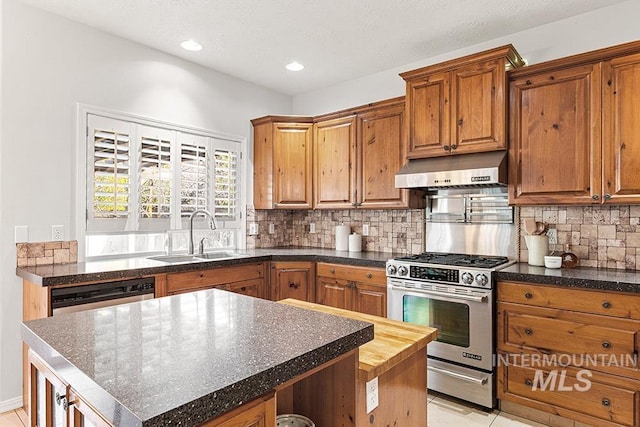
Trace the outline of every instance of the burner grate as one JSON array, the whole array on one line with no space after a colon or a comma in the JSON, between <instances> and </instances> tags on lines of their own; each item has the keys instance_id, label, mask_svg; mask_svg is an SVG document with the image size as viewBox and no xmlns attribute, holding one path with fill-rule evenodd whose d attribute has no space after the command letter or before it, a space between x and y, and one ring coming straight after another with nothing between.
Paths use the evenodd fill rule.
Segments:
<instances>
[{"instance_id":1,"label":"burner grate","mask_svg":"<svg viewBox=\"0 0 640 427\"><path fill-rule=\"evenodd\" d=\"M495 256L490 256L463 254L428 252L419 254L396 258L397 261L405 261L422 262L431 264L435 264L464 267L489 268L493 268L508 262L510 261L507 257Z\"/></svg>"}]
</instances>

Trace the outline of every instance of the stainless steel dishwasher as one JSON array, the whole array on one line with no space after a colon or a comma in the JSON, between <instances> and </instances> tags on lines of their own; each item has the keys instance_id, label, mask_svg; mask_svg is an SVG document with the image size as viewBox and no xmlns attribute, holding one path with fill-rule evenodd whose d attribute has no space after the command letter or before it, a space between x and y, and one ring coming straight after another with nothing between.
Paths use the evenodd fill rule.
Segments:
<instances>
[{"instance_id":1,"label":"stainless steel dishwasher","mask_svg":"<svg viewBox=\"0 0 640 427\"><path fill-rule=\"evenodd\" d=\"M82 285L52 289L51 294L51 300L52 312L53 316L65 313L75 312L150 299L154 297L155 280L152 276L148 278L132 279L126 280L87 285Z\"/></svg>"}]
</instances>

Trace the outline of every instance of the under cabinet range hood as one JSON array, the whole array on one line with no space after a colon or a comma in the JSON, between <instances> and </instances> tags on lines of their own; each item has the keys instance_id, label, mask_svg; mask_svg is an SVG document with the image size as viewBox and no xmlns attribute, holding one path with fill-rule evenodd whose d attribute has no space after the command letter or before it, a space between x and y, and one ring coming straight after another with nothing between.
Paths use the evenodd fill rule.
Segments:
<instances>
[{"instance_id":1,"label":"under cabinet range hood","mask_svg":"<svg viewBox=\"0 0 640 427\"><path fill-rule=\"evenodd\" d=\"M507 186L507 151L498 151L490 152L455 155L440 157L410 160L395 176L395 188L441 188L503 186Z\"/></svg>"}]
</instances>

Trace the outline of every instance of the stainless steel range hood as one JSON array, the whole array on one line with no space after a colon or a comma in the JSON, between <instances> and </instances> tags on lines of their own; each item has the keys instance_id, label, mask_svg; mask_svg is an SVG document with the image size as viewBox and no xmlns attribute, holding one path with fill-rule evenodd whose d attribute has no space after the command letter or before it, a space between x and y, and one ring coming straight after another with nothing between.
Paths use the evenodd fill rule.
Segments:
<instances>
[{"instance_id":1,"label":"stainless steel range hood","mask_svg":"<svg viewBox=\"0 0 640 427\"><path fill-rule=\"evenodd\" d=\"M422 188L426 189L435 188L507 186L507 151L477 153L411 160L395 175L395 188Z\"/></svg>"}]
</instances>

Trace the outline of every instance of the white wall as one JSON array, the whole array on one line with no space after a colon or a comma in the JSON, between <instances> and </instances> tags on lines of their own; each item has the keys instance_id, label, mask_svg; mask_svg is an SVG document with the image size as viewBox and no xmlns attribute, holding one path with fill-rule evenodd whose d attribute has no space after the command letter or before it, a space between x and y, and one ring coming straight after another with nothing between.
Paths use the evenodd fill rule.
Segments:
<instances>
[{"instance_id":1,"label":"white wall","mask_svg":"<svg viewBox=\"0 0 640 427\"><path fill-rule=\"evenodd\" d=\"M419 68L507 44L513 44L518 52L531 64L537 63L640 39L640 26L637 21L640 14L640 0L630 0L625 2L570 18L503 37L445 54L431 57L425 52L426 59L319 90L294 96L293 101L294 114L303 115L317 115L352 107L380 100L405 95L405 83L399 73Z\"/></svg>"},{"instance_id":2,"label":"white wall","mask_svg":"<svg viewBox=\"0 0 640 427\"><path fill-rule=\"evenodd\" d=\"M16 225L29 225L30 241L49 241L51 224L64 224L66 239L74 238L76 119L76 106L78 102L195 127L239 135L250 140L251 130L250 119L277 111L287 113L292 109L291 98L142 46L32 8L14 0L3 0L4 8L0 30L2 55L1 84L2 89L1 118L0 197L0 300L0 412L21 396L21 344L19 326L22 317L21 280L15 276L16 256L12 233Z\"/></svg>"}]
</instances>

